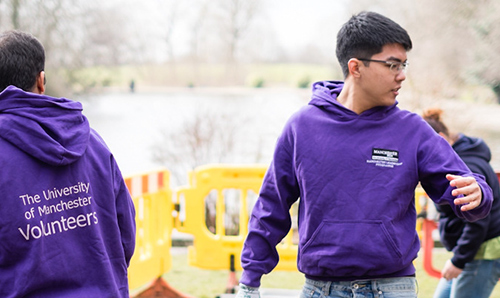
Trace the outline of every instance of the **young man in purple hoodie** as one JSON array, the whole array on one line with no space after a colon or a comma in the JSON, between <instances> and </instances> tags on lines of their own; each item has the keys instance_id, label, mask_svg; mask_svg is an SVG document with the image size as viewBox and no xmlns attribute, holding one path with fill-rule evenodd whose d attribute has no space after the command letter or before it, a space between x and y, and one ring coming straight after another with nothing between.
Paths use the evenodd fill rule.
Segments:
<instances>
[{"instance_id":1,"label":"young man in purple hoodie","mask_svg":"<svg viewBox=\"0 0 500 298\"><path fill-rule=\"evenodd\" d=\"M121 174L113 156L99 135L91 129L79 103L63 98L55 98L45 95L44 48L35 37L15 30L0 34L0 200L0 297L129 297L127 273L127 268L135 247L135 210Z\"/></svg>"},{"instance_id":2,"label":"young man in purple hoodie","mask_svg":"<svg viewBox=\"0 0 500 298\"><path fill-rule=\"evenodd\" d=\"M264 179L260 194L252 212L248 233L241 256L243 270L238 297L259 297L260 278L275 267L279 258L276 247L291 227L290 208L300 197L298 216L299 243L297 265L306 278L301 297L417 297L414 262L420 247L416 230L415 189L419 182L435 203L450 205L457 216L472 221L485 217L491 208L492 200L491 190L482 177L473 174L444 139L437 135L419 115L398 109L396 98L406 77L407 53L413 45L406 31L390 19L374 12L363 12L352 17L340 30L337 37L337 57L344 73L345 81L326 81L314 83L311 102L292 116L286 124L277 142L273 160Z\"/></svg>"}]
</instances>

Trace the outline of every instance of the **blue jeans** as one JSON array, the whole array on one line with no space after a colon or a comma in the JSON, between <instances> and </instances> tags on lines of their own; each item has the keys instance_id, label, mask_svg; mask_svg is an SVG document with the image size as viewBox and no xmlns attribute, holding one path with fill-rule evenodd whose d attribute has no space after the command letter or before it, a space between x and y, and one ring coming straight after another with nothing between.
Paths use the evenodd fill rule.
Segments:
<instances>
[{"instance_id":1,"label":"blue jeans","mask_svg":"<svg viewBox=\"0 0 500 298\"><path fill-rule=\"evenodd\" d=\"M475 260L466 264L464 269L458 277L449 281L443 278L440 280L435 292L434 298L466 298L470 297L479 298L488 298L493 290L500 277L500 259L494 260Z\"/></svg>"},{"instance_id":2,"label":"blue jeans","mask_svg":"<svg viewBox=\"0 0 500 298\"><path fill-rule=\"evenodd\" d=\"M413 277L402 277L400 278L391 278L370 280L348 281L332 282L311 280L307 279L302 291L300 298L385 298L417 298L417 288L416 279Z\"/></svg>"}]
</instances>

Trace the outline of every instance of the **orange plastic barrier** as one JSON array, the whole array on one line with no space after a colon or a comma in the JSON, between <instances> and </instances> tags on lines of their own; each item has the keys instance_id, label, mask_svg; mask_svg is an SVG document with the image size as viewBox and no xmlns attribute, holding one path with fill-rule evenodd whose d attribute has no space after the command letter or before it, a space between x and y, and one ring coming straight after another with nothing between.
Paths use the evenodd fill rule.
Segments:
<instances>
[{"instance_id":1,"label":"orange plastic barrier","mask_svg":"<svg viewBox=\"0 0 500 298\"><path fill-rule=\"evenodd\" d=\"M432 260L432 254L434 246L434 240L432 237L433 230L437 228L437 224L434 220L424 219L423 222L423 266L425 271L432 277L441 278L441 272L433 267Z\"/></svg>"}]
</instances>

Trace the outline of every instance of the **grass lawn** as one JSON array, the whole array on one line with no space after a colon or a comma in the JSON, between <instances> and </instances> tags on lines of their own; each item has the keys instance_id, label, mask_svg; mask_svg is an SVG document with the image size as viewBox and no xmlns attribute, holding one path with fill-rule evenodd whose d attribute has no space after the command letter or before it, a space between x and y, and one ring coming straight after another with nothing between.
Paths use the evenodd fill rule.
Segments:
<instances>
[{"instance_id":1,"label":"grass lawn","mask_svg":"<svg viewBox=\"0 0 500 298\"><path fill-rule=\"evenodd\" d=\"M172 269L167 273L163 277L170 285L180 292L199 298L213 298L225 291L229 276L228 271L216 270L206 270L188 266L187 253L172 254ZM298 272L284 272L274 271L262 278L262 288L301 289L304 282L304 278L302 274ZM419 293L418 297L427 298L431 298L439 280L426 274L422 266L422 259L419 257L415 262L417 269L417 277L419 289ZM433 253L433 264L436 269L442 267L446 260L450 257L450 253L442 249L435 249ZM500 286L496 286L494 291L491 297L500 297ZM242 272L237 272L238 278Z\"/></svg>"}]
</instances>

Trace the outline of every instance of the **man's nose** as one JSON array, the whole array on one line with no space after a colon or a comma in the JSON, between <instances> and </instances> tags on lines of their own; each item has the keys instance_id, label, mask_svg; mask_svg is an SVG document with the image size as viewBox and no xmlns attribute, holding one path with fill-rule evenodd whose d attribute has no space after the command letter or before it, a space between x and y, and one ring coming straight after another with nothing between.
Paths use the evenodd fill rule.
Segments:
<instances>
[{"instance_id":1,"label":"man's nose","mask_svg":"<svg viewBox=\"0 0 500 298\"><path fill-rule=\"evenodd\" d=\"M406 73L403 69L403 71L400 71L396 76L396 80L399 81L404 81L406 78Z\"/></svg>"}]
</instances>

